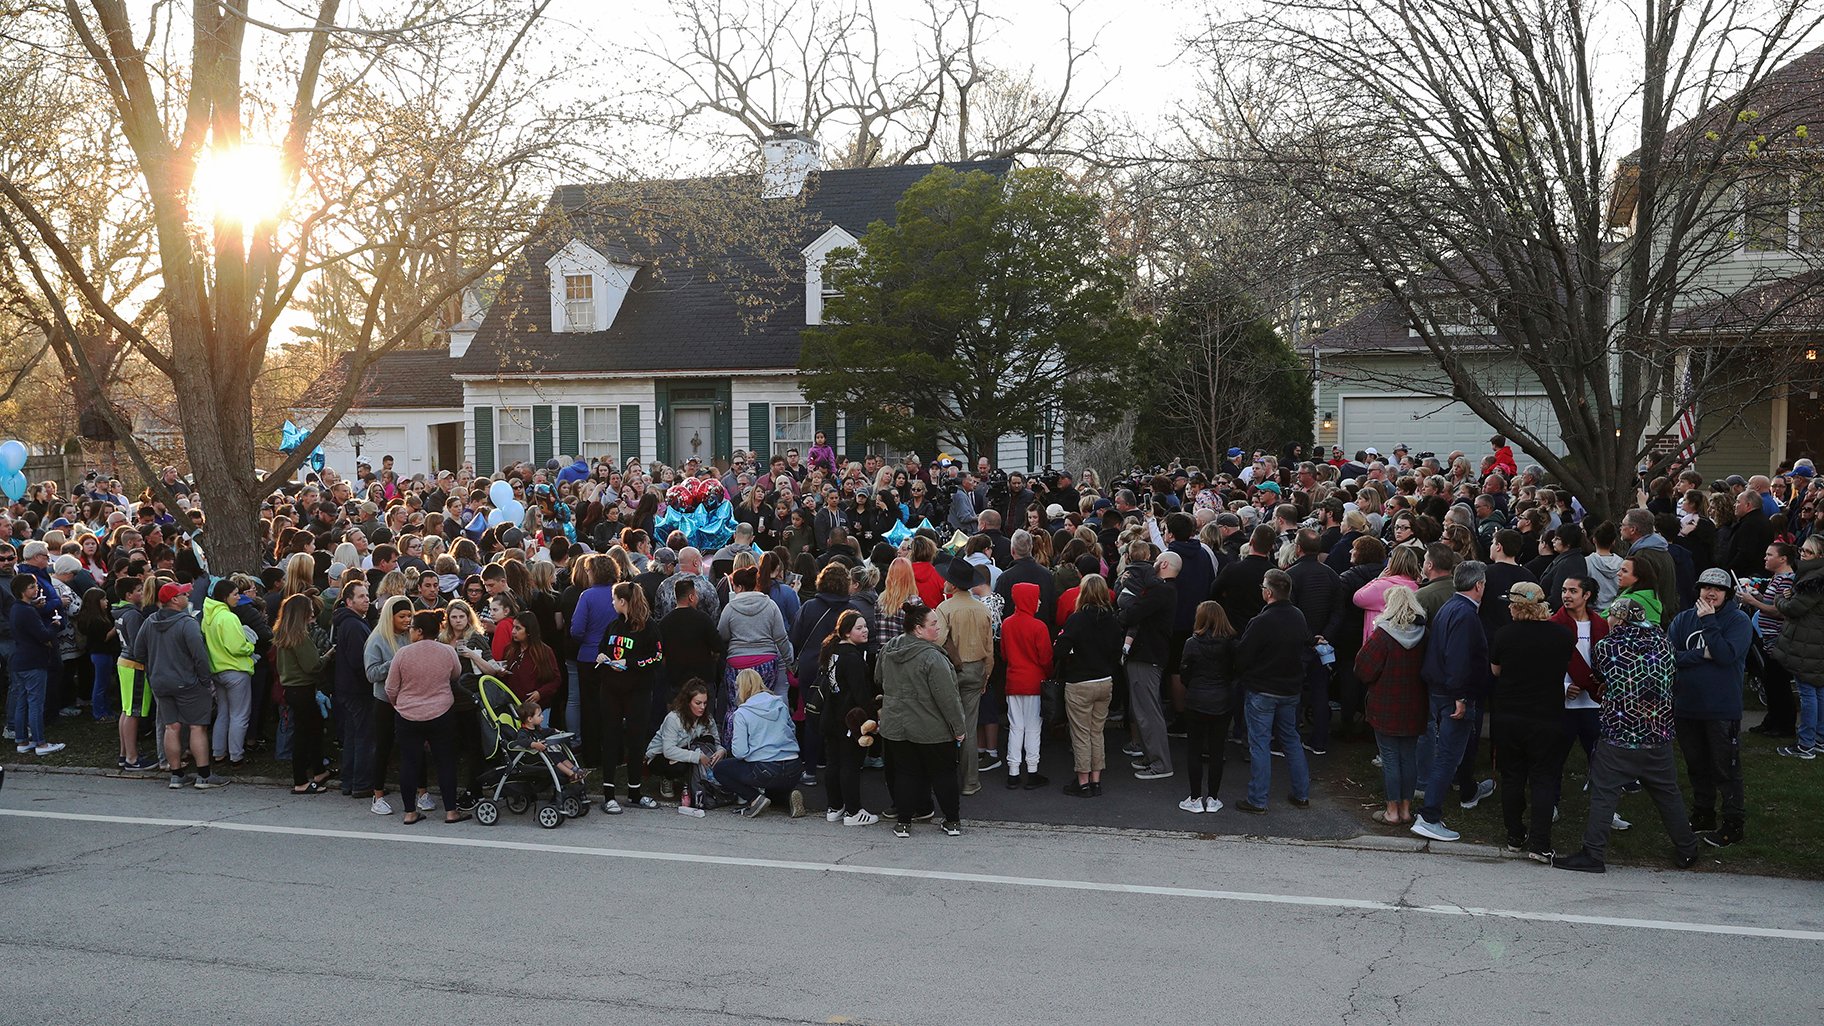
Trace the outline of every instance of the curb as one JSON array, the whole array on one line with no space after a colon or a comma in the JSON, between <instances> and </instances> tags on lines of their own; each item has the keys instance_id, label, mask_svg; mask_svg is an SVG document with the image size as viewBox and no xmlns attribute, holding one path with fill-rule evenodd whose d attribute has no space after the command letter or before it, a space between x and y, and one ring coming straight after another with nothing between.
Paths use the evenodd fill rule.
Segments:
<instances>
[{"instance_id":1,"label":"curb","mask_svg":"<svg viewBox=\"0 0 1824 1026\"><path fill-rule=\"evenodd\" d=\"M1460 842L1437 842L1409 836L1366 834L1343 838L1302 838L1243 833L1236 834L1021 821L970 820L971 826L1011 831L1059 833L1064 832L1098 836L1256 844L1415 854L1432 854L1495 860L1511 859L1495 846ZM83 776L117 780L163 782L166 774L155 772L129 774L90 767L27 765L7 767L13 775ZM289 778L262 776L234 776L233 782L289 789Z\"/></svg>"}]
</instances>

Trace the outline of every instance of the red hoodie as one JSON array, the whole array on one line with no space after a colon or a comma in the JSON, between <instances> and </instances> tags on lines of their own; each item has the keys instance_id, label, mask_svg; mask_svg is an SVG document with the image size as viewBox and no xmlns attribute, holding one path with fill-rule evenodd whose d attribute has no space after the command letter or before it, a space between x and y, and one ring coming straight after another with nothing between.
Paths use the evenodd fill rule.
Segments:
<instances>
[{"instance_id":1,"label":"red hoodie","mask_svg":"<svg viewBox=\"0 0 1824 1026\"><path fill-rule=\"evenodd\" d=\"M1514 477L1518 472L1512 447L1507 445L1503 445L1494 451L1495 468L1507 477Z\"/></svg>"},{"instance_id":2,"label":"red hoodie","mask_svg":"<svg viewBox=\"0 0 1824 1026\"><path fill-rule=\"evenodd\" d=\"M1036 616L1040 599L1039 586L1033 583L1017 583L1011 589L1015 612L1003 620L1001 629L1002 649L1006 667L1006 695L1011 696L1039 695L1041 682L1052 675L1053 653L1051 632Z\"/></svg>"},{"instance_id":3,"label":"red hoodie","mask_svg":"<svg viewBox=\"0 0 1824 1026\"><path fill-rule=\"evenodd\" d=\"M1600 702L1602 697L1601 682L1593 676L1591 669L1580 652L1574 650L1568 672L1574 684L1583 689L1591 699ZM1604 617L1590 611L1592 655L1596 644L1610 632ZM1567 610L1561 609L1550 618L1550 622L1565 628L1575 638L1577 631L1575 622Z\"/></svg>"},{"instance_id":4,"label":"red hoodie","mask_svg":"<svg viewBox=\"0 0 1824 1026\"><path fill-rule=\"evenodd\" d=\"M945 597L945 579L931 562L919 561L912 564L916 586L921 602L929 609L935 610Z\"/></svg>"}]
</instances>

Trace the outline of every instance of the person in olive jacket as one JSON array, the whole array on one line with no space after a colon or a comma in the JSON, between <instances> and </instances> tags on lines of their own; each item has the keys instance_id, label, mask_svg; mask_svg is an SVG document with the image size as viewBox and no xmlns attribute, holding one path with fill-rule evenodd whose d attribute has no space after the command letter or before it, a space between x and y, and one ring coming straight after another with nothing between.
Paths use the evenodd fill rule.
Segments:
<instances>
[{"instance_id":1,"label":"person in olive jacket","mask_svg":"<svg viewBox=\"0 0 1824 1026\"><path fill-rule=\"evenodd\" d=\"M957 772L957 752L966 728L954 669L943 649L936 643L939 627L935 611L915 602L903 606L905 633L884 645L874 671L882 696L879 732L889 743L895 769L896 837L909 837L911 821L933 792L942 812L944 833L954 836L960 833L960 782Z\"/></svg>"}]
</instances>

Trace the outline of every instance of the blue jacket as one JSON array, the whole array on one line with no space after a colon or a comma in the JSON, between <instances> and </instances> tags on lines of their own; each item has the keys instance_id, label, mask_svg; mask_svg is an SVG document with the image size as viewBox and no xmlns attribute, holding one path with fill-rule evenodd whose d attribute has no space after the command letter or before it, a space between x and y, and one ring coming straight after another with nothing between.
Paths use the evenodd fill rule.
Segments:
<instances>
[{"instance_id":1,"label":"blue jacket","mask_svg":"<svg viewBox=\"0 0 1824 1026\"><path fill-rule=\"evenodd\" d=\"M557 479L559 483L582 481L587 479L591 473L588 463L583 459L579 458L571 464L558 472Z\"/></svg>"},{"instance_id":2,"label":"blue jacket","mask_svg":"<svg viewBox=\"0 0 1824 1026\"><path fill-rule=\"evenodd\" d=\"M1480 699L1488 693L1490 681L1488 643L1476 603L1463 593L1456 593L1444 604L1428 629L1428 642L1420 674L1432 696L1460 700Z\"/></svg>"},{"instance_id":3,"label":"blue jacket","mask_svg":"<svg viewBox=\"0 0 1824 1026\"><path fill-rule=\"evenodd\" d=\"M1169 542L1166 549L1180 555L1181 567L1176 583L1177 601L1172 627L1177 634L1188 634L1194 625L1197 605L1211 597L1215 576L1212 561L1200 542L1194 538Z\"/></svg>"},{"instance_id":4,"label":"blue jacket","mask_svg":"<svg viewBox=\"0 0 1824 1026\"><path fill-rule=\"evenodd\" d=\"M1743 714L1743 684L1746 656L1753 632L1750 618L1741 612L1733 595L1711 616L1699 617L1695 609L1686 609L1675 616L1667 632L1675 654L1674 716L1710 720L1739 720Z\"/></svg>"},{"instance_id":5,"label":"blue jacket","mask_svg":"<svg viewBox=\"0 0 1824 1026\"><path fill-rule=\"evenodd\" d=\"M735 709L729 754L746 762L773 762L799 758L795 727L789 709L779 696L769 691L761 691Z\"/></svg>"},{"instance_id":6,"label":"blue jacket","mask_svg":"<svg viewBox=\"0 0 1824 1026\"><path fill-rule=\"evenodd\" d=\"M48 613L35 606L15 601L12 606L9 617L15 645L10 665L13 670L48 670L62 667L58 641L58 634L48 621Z\"/></svg>"},{"instance_id":7,"label":"blue jacket","mask_svg":"<svg viewBox=\"0 0 1824 1026\"><path fill-rule=\"evenodd\" d=\"M577 662L584 667L595 664L601 641L609 626L617 620L619 615L613 606L613 589L608 586L590 586L579 595L576 608L571 619L570 634L578 643Z\"/></svg>"}]
</instances>

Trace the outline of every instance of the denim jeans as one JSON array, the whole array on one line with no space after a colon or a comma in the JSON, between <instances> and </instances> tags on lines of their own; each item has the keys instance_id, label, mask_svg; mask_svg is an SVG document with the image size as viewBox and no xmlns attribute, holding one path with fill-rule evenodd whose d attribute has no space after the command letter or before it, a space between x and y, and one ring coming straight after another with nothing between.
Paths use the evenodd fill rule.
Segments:
<instances>
[{"instance_id":1,"label":"denim jeans","mask_svg":"<svg viewBox=\"0 0 1824 1026\"><path fill-rule=\"evenodd\" d=\"M802 771L802 761L796 758L766 762L750 762L729 756L720 760L712 770L711 775L716 784L731 792L742 802L749 802L764 791L775 801L780 800L797 784Z\"/></svg>"},{"instance_id":2,"label":"denim jeans","mask_svg":"<svg viewBox=\"0 0 1824 1026\"><path fill-rule=\"evenodd\" d=\"M1468 701L1463 719L1452 719L1456 700L1433 694L1430 698L1430 728L1432 759L1426 780L1425 797L1420 816L1429 822L1439 823L1443 822L1442 807L1444 797L1451 785L1479 714L1476 702Z\"/></svg>"},{"instance_id":3,"label":"denim jeans","mask_svg":"<svg viewBox=\"0 0 1824 1026\"><path fill-rule=\"evenodd\" d=\"M1797 743L1801 748L1814 748L1824 744L1824 687L1802 681L1796 681L1798 694Z\"/></svg>"},{"instance_id":4,"label":"denim jeans","mask_svg":"<svg viewBox=\"0 0 1824 1026\"><path fill-rule=\"evenodd\" d=\"M1302 696L1274 696L1251 691L1247 694L1245 710L1250 750L1249 804L1262 807L1266 805L1270 788L1272 765L1270 742L1276 735L1284 751L1291 784L1291 798L1308 800L1310 787L1308 764L1297 730L1297 713Z\"/></svg>"},{"instance_id":5,"label":"denim jeans","mask_svg":"<svg viewBox=\"0 0 1824 1026\"><path fill-rule=\"evenodd\" d=\"M1379 754L1381 758L1386 801L1391 802L1410 801L1417 786L1418 774L1417 750L1419 738L1415 736L1399 736L1387 735L1377 732L1375 736Z\"/></svg>"},{"instance_id":6,"label":"denim jeans","mask_svg":"<svg viewBox=\"0 0 1824 1026\"><path fill-rule=\"evenodd\" d=\"M18 696L11 723L15 733L15 744L41 745L45 743L44 721L46 696L49 683L49 671L44 669L25 670L15 669L11 673L12 689Z\"/></svg>"},{"instance_id":7,"label":"denim jeans","mask_svg":"<svg viewBox=\"0 0 1824 1026\"><path fill-rule=\"evenodd\" d=\"M98 721L113 719L117 712L119 678L115 668L116 656L104 653L91 653L90 657L93 668L93 680L91 698L91 715Z\"/></svg>"}]
</instances>

